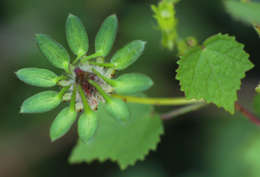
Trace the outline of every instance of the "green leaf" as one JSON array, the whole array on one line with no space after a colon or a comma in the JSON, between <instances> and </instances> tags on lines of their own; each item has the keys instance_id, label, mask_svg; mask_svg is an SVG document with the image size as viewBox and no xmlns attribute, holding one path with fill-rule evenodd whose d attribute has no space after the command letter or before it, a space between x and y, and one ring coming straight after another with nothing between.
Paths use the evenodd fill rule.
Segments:
<instances>
[{"instance_id":1,"label":"green leaf","mask_svg":"<svg viewBox=\"0 0 260 177\"><path fill-rule=\"evenodd\" d=\"M37 113L46 112L51 110L58 106L61 102L61 98L59 96L58 92L54 91L43 91L45 92L41 92L30 97L25 100L22 105L21 108L20 112L23 113Z\"/></svg>"},{"instance_id":2,"label":"green leaf","mask_svg":"<svg viewBox=\"0 0 260 177\"><path fill-rule=\"evenodd\" d=\"M77 112L69 107L66 107L59 113L53 122L50 129L50 135L52 142L53 142L58 139L64 135L68 132L75 121L76 120Z\"/></svg>"},{"instance_id":3,"label":"green leaf","mask_svg":"<svg viewBox=\"0 0 260 177\"><path fill-rule=\"evenodd\" d=\"M43 34L37 34L36 37L37 42L39 47L41 51L52 64L56 67L68 71L69 63L70 59L69 55L64 47L52 39L48 36Z\"/></svg>"},{"instance_id":4,"label":"green leaf","mask_svg":"<svg viewBox=\"0 0 260 177\"><path fill-rule=\"evenodd\" d=\"M118 70L122 70L126 68L132 64L139 58L143 51L145 46L145 42L144 41L136 40L134 41L133 41L128 44L121 49L117 51L115 55L112 57L111 62L114 66L114 68Z\"/></svg>"},{"instance_id":5,"label":"green leaf","mask_svg":"<svg viewBox=\"0 0 260 177\"><path fill-rule=\"evenodd\" d=\"M84 113L80 116L78 123L78 132L80 139L83 143L87 143L94 135L96 131L98 123L98 120L96 112L92 112Z\"/></svg>"},{"instance_id":6,"label":"green leaf","mask_svg":"<svg viewBox=\"0 0 260 177\"><path fill-rule=\"evenodd\" d=\"M50 87L55 86L58 80L58 76L53 72L49 70L45 69L37 68L25 68L18 70L16 73L17 77L22 81L26 83L34 86L45 87Z\"/></svg>"},{"instance_id":7,"label":"green leaf","mask_svg":"<svg viewBox=\"0 0 260 177\"><path fill-rule=\"evenodd\" d=\"M88 36L84 26L80 19L77 16L70 14L67 19L66 26L66 34L68 43L73 53L78 56L81 56L87 53L89 45Z\"/></svg>"},{"instance_id":8,"label":"green leaf","mask_svg":"<svg viewBox=\"0 0 260 177\"><path fill-rule=\"evenodd\" d=\"M128 119L129 119L130 115L127 104L122 100L118 98L112 98L108 101L107 102L105 107L107 111L107 112L111 114L114 117L119 120L124 120L124 121Z\"/></svg>"},{"instance_id":9,"label":"green leaf","mask_svg":"<svg viewBox=\"0 0 260 177\"><path fill-rule=\"evenodd\" d=\"M246 23L253 24L260 24L260 3L254 2L242 2L230 0L229 0L224 1L224 2L226 9L233 17Z\"/></svg>"},{"instance_id":10,"label":"green leaf","mask_svg":"<svg viewBox=\"0 0 260 177\"><path fill-rule=\"evenodd\" d=\"M136 104L129 103L128 106L131 113L131 118L127 121L119 122L112 117L108 114L106 112L103 105L100 106L97 112L99 119L99 126L96 132L96 135L91 143L85 144L79 141L77 145L73 150L71 155L69 159L70 163L76 163L87 162L89 163L95 160L98 160L102 162L109 159L118 163L121 169L125 169L128 165L134 165L137 160L143 160L150 150L155 150L157 145L160 140L160 136L163 132L163 126L161 121L158 115L156 114L151 115L152 111L152 106L148 105Z\"/></svg>"},{"instance_id":11,"label":"green leaf","mask_svg":"<svg viewBox=\"0 0 260 177\"><path fill-rule=\"evenodd\" d=\"M105 19L98 32L95 41L95 49L96 53L100 53L101 54L100 56L106 57L109 53L112 47L115 40L116 35L117 31L118 23L117 17L115 15L111 15Z\"/></svg>"},{"instance_id":12,"label":"green leaf","mask_svg":"<svg viewBox=\"0 0 260 177\"><path fill-rule=\"evenodd\" d=\"M227 35L218 34L209 38L203 43L203 47L196 47L190 50L179 59L178 63L179 67L177 70L177 79L180 80L181 90L185 92L186 97L189 99L193 98L198 99L203 99L207 102L211 102L216 104L217 106L222 107L226 110L233 114L234 112L234 103L237 99L237 90L240 89L241 82L240 80L245 77L245 72L253 68L253 64L248 60L249 55L243 50L244 45L236 41L234 37L231 37Z\"/></svg>"},{"instance_id":13,"label":"green leaf","mask_svg":"<svg viewBox=\"0 0 260 177\"><path fill-rule=\"evenodd\" d=\"M135 73L131 73L127 74L124 74L113 81L115 81L115 85L112 87L114 88L116 93L125 94L130 94L139 92L144 91L148 89L153 85L153 81L147 76L143 74Z\"/></svg>"}]
</instances>

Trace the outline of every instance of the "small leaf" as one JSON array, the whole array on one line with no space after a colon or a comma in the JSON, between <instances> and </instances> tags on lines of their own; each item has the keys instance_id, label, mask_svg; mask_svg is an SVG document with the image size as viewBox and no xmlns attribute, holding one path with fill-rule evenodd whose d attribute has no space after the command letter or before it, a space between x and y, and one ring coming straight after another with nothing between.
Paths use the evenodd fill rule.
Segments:
<instances>
[{"instance_id":1,"label":"small leaf","mask_svg":"<svg viewBox=\"0 0 260 177\"><path fill-rule=\"evenodd\" d=\"M69 55L64 47L52 39L48 36L43 34L37 34L36 37L37 42L39 47L41 51L52 64L56 67L68 71L69 63L70 59Z\"/></svg>"},{"instance_id":2,"label":"small leaf","mask_svg":"<svg viewBox=\"0 0 260 177\"><path fill-rule=\"evenodd\" d=\"M100 56L106 57L109 53L112 47L115 40L116 35L117 31L118 23L117 17L115 15L111 15L105 19L98 32L95 41L95 47L96 53L100 53Z\"/></svg>"},{"instance_id":3,"label":"small leaf","mask_svg":"<svg viewBox=\"0 0 260 177\"><path fill-rule=\"evenodd\" d=\"M112 57L111 62L114 66L114 68L118 70L122 70L126 68L136 61L139 58L143 51L145 46L145 42L144 41L136 40L134 41L133 41L128 44L121 49L117 51L115 55Z\"/></svg>"},{"instance_id":4,"label":"small leaf","mask_svg":"<svg viewBox=\"0 0 260 177\"><path fill-rule=\"evenodd\" d=\"M150 150L155 150L157 145L160 140L160 136L163 132L163 126L162 122L157 114L152 114L153 109L151 105L146 105L129 103L128 106L131 113L131 118L123 123L121 123L116 120L106 112L104 108L104 104L100 106L97 112L99 119L99 126L96 132L95 137L91 143L82 143L80 140L76 146L75 146L69 159L69 163L80 163L85 162L89 163L96 160L103 162L106 160L110 160L118 163L121 169L124 169L130 165L134 165L137 160L143 160Z\"/></svg>"},{"instance_id":5,"label":"small leaf","mask_svg":"<svg viewBox=\"0 0 260 177\"><path fill-rule=\"evenodd\" d=\"M53 142L61 137L67 133L75 121L76 120L77 112L72 109L69 108L71 107L66 107L59 113L53 122L50 129L50 135L52 142Z\"/></svg>"},{"instance_id":6,"label":"small leaf","mask_svg":"<svg viewBox=\"0 0 260 177\"><path fill-rule=\"evenodd\" d=\"M55 73L51 71L46 69L36 68L25 68L18 70L16 73L17 77L22 81L26 83L34 86L45 87L51 87L56 85L58 78L58 77Z\"/></svg>"},{"instance_id":7,"label":"small leaf","mask_svg":"<svg viewBox=\"0 0 260 177\"><path fill-rule=\"evenodd\" d=\"M234 112L234 103L237 99L237 90L240 89L241 79L245 77L245 72L253 68L253 64L248 60L249 56L243 49L244 45L236 41L234 37L231 37L227 35L218 34L209 38L203 43L203 47L195 47L184 54L178 62L179 67L177 70L177 74L176 78L180 81L181 90L185 92L187 99L204 99L205 101L214 103L218 106L223 108L233 114Z\"/></svg>"},{"instance_id":8,"label":"small leaf","mask_svg":"<svg viewBox=\"0 0 260 177\"><path fill-rule=\"evenodd\" d=\"M254 2L242 2L231 0L225 0L224 3L228 12L235 18L251 25L252 24L260 24L260 3Z\"/></svg>"},{"instance_id":9,"label":"small leaf","mask_svg":"<svg viewBox=\"0 0 260 177\"><path fill-rule=\"evenodd\" d=\"M84 112L80 117L78 121L78 134L82 142L87 143L94 135L96 131L98 123L97 114L94 112L87 112L89 113Z\"/></svg>"},{"instance_id":10,"label":"small leaf","mask_svg":"<svg viewBox=\"0 0 260 177\"><path fill-rule=\"evenodd\" d=\"M45 92L41 92L30 97L25 100L22 105L21 108L20 112L23 113L37 113L46 112L51 110L58 106L61 102L61 100L59 96L58 97L58 92L54 91L43 91Z\"/></svg>"},{"instance_id":11,"label":"small leaf","mask_svg":"<svg viewBox=\"0 0 260 177\"><path fill-rule=\"evenodd\" d=\"M135 73L129 73L131 74L126 74L122 75L116 79L115 80L115 85L112 87L114 88L116 93L125 94L130 94L139 92L144 91L148 89L153 85L153 81L147 76L143 74Z\"/></svg>"},{"instance_id":12,"label":"small leaf","mask_svg":"<svg viewBox=\"0 0 260 177\"><path fill-rule=\"evenodd\" d=\"M114 117L119 120L125 120L129 119L130 116L128 108L126 103L120 99L118 98L112 98L106 103L106 107L105 107L107 111L108 112Z\"/></svg>"},{"instance_id":13,"label":"small leaf","mask_svg":"<svg viewBox=\"0 0 260 177\"><path fill-rule=\"evenodd\" d=\"M84 26L80 19L77 16L70 14L67 19L66 26L66 34L68 43L73 53L78 56L81 56L87 53L89 45L88 36Z\"/></svg>"}]
</instances>

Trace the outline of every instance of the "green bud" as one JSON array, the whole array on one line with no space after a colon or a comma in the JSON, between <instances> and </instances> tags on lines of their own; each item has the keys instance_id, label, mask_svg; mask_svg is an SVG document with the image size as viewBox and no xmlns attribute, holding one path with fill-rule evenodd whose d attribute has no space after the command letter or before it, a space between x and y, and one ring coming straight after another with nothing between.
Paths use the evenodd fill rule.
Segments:
<instances>
[{"instance_id":1,"label":"green bud","mask_svg":"<svg viewBox=\"0 0 260 177\"><path fill-rule=\"evenodd\" d=\"M46 112L51 110L58 106L61 102L61 99L58 92L54 91L43 91L45 92L41 92L30 97L25 100L22 105L21 108L20 112L23 113L37 113Z\"/></svg>"},{"instance_id":2,"label":"green bud","mask_svg":"<svg viewBox=\"0 0 260 177\"><path fill-rule=\"evenodd\" d=\"M18 70L16 73L17 77L22 81L26 83L34 86L45 87L50 87L55 86L58 80L58 76L53 72L49 70L45 69L35 68L25 68Z\"/></svg>"},{"instance_id":3,"label":"green bud","mask_svg":"<svg viewBox=\"0 0 260 177\"><path fill-rule=\"evenodd\" d=\"M139 58L143 51L145 46L145 42L144 41L136 40L134 41L133 41L128 44L121 49L117 51L113 57L112 56L111 62L114 66L114 68L118 70L122 70L126 68L136 61Z\"/></svg>"},{"instance_id":4,"label":"green bud","mask_svg":"<svg viewBox=\"0 0 260 177\"><path fill-rule=\"evenodd\" d=\"M127 104L122 100L118 98L112 98L108 100L107 101L105 108L111 115L112 116L119 120L128 120L130 117L130 112L129 112Z\"/></svg>"},{"instance_id":5,"label":"green bud","mask_svg":"<svg viewBox=\"0 0 260 177\"><path fill-rule=\"evenodd\" d=\"M97 127L98 122L97 115L95 112L91 111L92 112L84 112L80 117L78 121L78 134L81 140L85 143L87 142L93 137Z\"/></svg>"},{"instance_id":6,"label":"green bud","mask_svg":"<svg viewBox=\"0 0 260 177\"><path fill-rule=\"evenodd\" d=\"M43 34L37 34L36 36L36 40L41 51L52 64L56 67L68 71L69 64L70 58L68 53L64 47L57 42L52 39L48 36Z\"/></svg>"},{"instance_id":7,"label":"green bud","mask_svg":"<svg viewBox=\"0 0 260 177\"><path fill-rule=\"evenodd\" d=\"M109 53L112 47L115 40L116 35L117 31L118 23L117 17L115 15L111 15L105 19L98 32L95 41L95 47L96 53L99 53L100 55L101 56L106 57Z\"/></svg>"},{"instance_id":8,"label":"green bud","mask_svg":"<svg viewBox=\"0 0 260 177\"><path fill-rule=\"evenodd\" d=\"M66 34L68 43L73 53L78 56L81 56L87 53L89 45L88 36L84 26L80 19L77 16L70 14L67 19L66 26Z\"/></svg>"},{"instance_id":9,"label":"green bud","mask_svg":"<svg viewBox=\"0 0 260 177\"><path fill-rule=\"evenodd\" d=\"M255 89L257 93L260 93L260 84L255 88L257 89Z\"/></svg>"},{"instance_id":10,"label":"green bud","mask_svg":"<svg viewBox=\"0 0 260 177\"><path fill-rule=\"evenodd\" d=\"M114 88L116 93L125 94L130 94L147 90L148 89L153 85L153 81L147 76L143 74L135 73L128 73L130 74L126 74L122 75L116 79L113 81L115 81L115 85L112 87Z\"/></svg>"},{"instance_id":11,"label":"green bud","mask_svg":"<svg viewBox=\"0 0 260 177\"><path fill-rule=\"evenodd\" d=\"M75 121L76 120L77 112L69 107L66 107L59 113L53 122L50 129L50 135L52 142L53 142L58 139L64 135L68 132Z\"/></svg>"},{"instance_id":12,"label":"green bud","mask_svg":"<svg viewBox=\"0 0 260 177\"><path fill-rule=\"evenodd\" d=\"M260 115L260 94L257 94L253 99L253 107L255 112L259 115Z\"/></svg>"},{"instance_id":13,"label":"green bud","mask_svg":"<svg viewBox=\"0 0 260 177\"><path fill-rule=\"evenodd\" d=\"M177 1L175 0L164 0L159 2L158 6L152 5L151 7L154 13L153 17L155 18L158 24L160 30L162 34L162 45L170 50L171 50L175 47L175 43L176 43L178 37L176 29L177 21L176 17L175 16L176 11L175 10L175 3L177 3Z\"/></svg>"},{"instance_id":14,"label":"green bud","mask_svg":"<svg viewBox=\"0 0 260 177\"><path fill-rule=\"evenodd\" d=\"M258 25L254 24L253 26L259 37L260 37L260 25Z\"/></svg>"}]
</instances>

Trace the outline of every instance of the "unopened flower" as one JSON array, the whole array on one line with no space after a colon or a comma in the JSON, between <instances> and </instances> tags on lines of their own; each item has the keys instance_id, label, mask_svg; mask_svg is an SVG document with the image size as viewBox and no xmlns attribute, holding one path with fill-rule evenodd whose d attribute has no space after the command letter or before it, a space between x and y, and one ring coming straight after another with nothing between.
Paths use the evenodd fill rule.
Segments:
<instances>
[{"instance_id":1,"label":"unopened flower","mask_svg":"<svg viewBox=\"0 0 260 177\"><path fill-rule=\"evenodd\" d=\"M139 73L134 73L124 74L118 77L114 78L116 71L125 69L136 61L140 56L144 50L145 42L138 40L133 41L117 51L113 56L109 62L105 62L105 58L109 54L114 42L117 30L117 19L114 14L106 18L97 34L95 41L95 54L87 55L89 45L87 33L82 23L78 17L70 14L67 19L66 26L66 35L69 46L72 52L77 57L71 63L70 56L66 49L47 35L41 34L36 34L36 40L41 51L46 57L52 65L64 71L60 76L49 70L38 68L25 68L21 69L16 72L18 78L28 84L40 87L52 87L57 85L62 88L58 92L51 90L41 92L25 100L21 107L20 113L33 113L46 112L55 108L64 101L70 103L57 116L51 126L50 131L51 140L54 141L67 133L75 121L79 112L81 112L78 122L78 133L81 140L87 142L95 133L98 123L97 111L100 103L104 103L108 113L119 120L126 120L130 118L130 114L126 103L122 100L111 95L112 93L123 94L132 94L149 89L153 84L152 80L147 76Z\"/></svg>"}]
</instances>

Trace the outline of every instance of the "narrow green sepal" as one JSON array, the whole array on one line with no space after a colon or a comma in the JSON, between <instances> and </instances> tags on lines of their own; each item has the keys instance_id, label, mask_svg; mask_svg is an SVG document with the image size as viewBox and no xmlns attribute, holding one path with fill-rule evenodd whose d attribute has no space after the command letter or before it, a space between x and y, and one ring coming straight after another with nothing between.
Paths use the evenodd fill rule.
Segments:
<instances>
[{"instance_id":1,"label":"narrow green sepal","mask_svg":"<svg viewBox=\"0 0 260 177\"><path fill-rule=\"evenodd\" d=\"M50 137L52 142L60 138L68 132L75 121L76 120L77 112L71 109L69 108L71 107L66 107L59 113L53 122L50 129Z\"/></svg>"},{"instance_id":2,"label":"narrow green sepal","mask_svg":"<svg viewBox=\"0 0 260 177\"><path fill-rule=\"evenodd\" d=\"M45 91L34 95L26 99L23 103L21 107L20 113L37 113L46 112L51 110L57 107L61 102L61 98L59 97L59 93L55 91Z\"/></svg>"},{"instance_id":3,"label":"narrow green sepal","mask_svg":"<svg viewBox=\"0 0 260 177\"><path fill-rule=\"evenodd\" d=\"M108 93L104 93L106 92L101 88L101 86L92 80L88 80L89 83L94 86L103 97L107 102L110 101L111 98L106 94Z\"/></svg>"},{"instance_id":4,"label":"narrow green sepal","mask_svg":"<svg viewBox=\"0 0 260 177\"><path fill-rule=\"evenodd\" d=\"M115 86L117 82L103 75L95 69L93 68L92 70L96 75L102 79L108 84L112 86Z\"/></svg>"},{"instance_id":5,"label":"narrow green sepal","mask_svg":"<svg viewBox=\"0 0 260 177\"><path fill-rule=\"evenodd\" d=\"M41 34L37 34L36 36L36 40L39 47L41 51L49 61L50 62L56 67L64 70L67 71L69 70L69 66L70 58L68 53L64 47L60 44L51 38L47 35Z\"/></svg>"},{"instance_id":6,"label":"narrow green sepal","mask_svg":"<svg viewBox=\"0 0 260 177\"><path fill-rule=\"evenodd\" d=\"M112 116L116 118L118 120L122 120L124 121L129 119L130 117L130 112L129 112L127 104L122 100L118 98L112 98L108 100L105 106L105 108L111 115Z\"/></svg>"},{"instance_id":7,"label":"narrow green sepal","mask_svg":"<svg viewBox=\"0 0 260 177\"><path fill-rule=\"evenodd\" d=\"M88 36L85 28L83 24L80 19L77 16L70 14L69 15L66 22L66 35L69 46L74 54L78 56L81 56L87 53L89 46Z\"/></svg>"},{"instance_id":8,"label":"narrow green sepal","mask_svg":"<svg viewBox=\"0 0 260 177\"><path fill-rule=\"evenodd\" d=\"M106 57L109 53L112 47L115 40L116 34L117 33L118 21L116 15L111 15L105 19L98 32L95 41L95 51L100 54L100 56Z\"/></svg>"},{"instance_id":9,"label":"narrow green sepal","mask_svg":"<svg viewBox=\"0 0 260 177\"><path fill-rule=\"evenodd\" d=\"M16 72L17 77L22 81L28 84L33 86L44 87L50 87L55 86L59 78L55 73L47 69L35 68L22 68Z\"/></svg>"},{"instance_id":10,"label":"narrow green sepal","mask_svg":"<svg viewBox=\"0 0 260 177\"><path fill-rule=\"evenodd\" d=\"M94 135L96 131L98 123L97 114L95 112L91 111L92 112L84 112L80 117L78 121L78 134L82 142L87 143Z\"/></svg>"},{"instance_id":11,"label":"narrow green sepal","mask_svg":"<svg viewBox=\"0 0 260 177\"><path fill-rule=\"evenodd\" d=\"M152 79L149 77L143 74L135 73L128 73L130 74L126 74L122 75L116 79L112 81L116 82L115 83L113 86L114 89L116 93L123 94L130 94L144 91L152 87L153 83Z\"/></svg>"},{"instance_id":12,"label":"narrow green sepal","mask_svg":"<svg viewBox=\"0 0 260 177\"><path fill-rule=\"evenodd\" d=\"M138 40L134 40L136 41L133 41L128 44L121 49L117 51L113 57L112 56L111 62L114 66L114 68L118 70L122 70L126 68L135 62L141 55L144 49L145 45L146 42Z\"/></svg>"}]
</instances>

